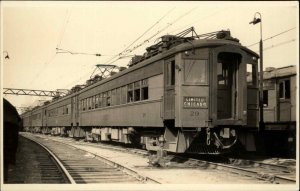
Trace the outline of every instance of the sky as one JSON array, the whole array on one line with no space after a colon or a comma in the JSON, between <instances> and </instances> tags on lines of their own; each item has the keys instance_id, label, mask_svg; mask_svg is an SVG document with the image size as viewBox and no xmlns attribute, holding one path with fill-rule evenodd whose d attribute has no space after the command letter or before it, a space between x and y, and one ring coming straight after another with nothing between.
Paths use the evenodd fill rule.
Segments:
<instances>
[{"instance_id":1,"label":"sky","mask_svg":"<svg viewBox=\"0 0 300 191\"><path fill-rule=\"evenodd\" d=\"M281 67L291 65L298 65L299 34L298 17L299 7L297 1L253 2L200 2L194 1L182 2L178 1L174 2L140 2L136 1L124 2L41 2L20 2L14 2L6 1L1 3L1 86L5 88L13 88L46 90L69 89L78 84L84 84L95 69L95 65L109 63L113 56L117 55L134 42L133 47L142 43L154 34L158 34L147 43L135 50L130 55L145 53L145 48L154 44L160 36L167 34L176 34L188 28L193 26L198 34L200 34L229 29L233 37L238 38L242 44L246 46L256 43L260 40L260 24L250 26L249 22L253 20L255 12L260 12L262 16L262 35L264 40L264 67ZM48 97L2 95L17 107L26 107L41 104ZM111 63L120 66L126 66L130 60L130 56ZM55 53L57 48L86 54ZM259 48L257 43L249 48L257 52ZM90 54L100 53L101 58ZM10 59L3 59L8 52Z\"/></svg>"}]
</instances>

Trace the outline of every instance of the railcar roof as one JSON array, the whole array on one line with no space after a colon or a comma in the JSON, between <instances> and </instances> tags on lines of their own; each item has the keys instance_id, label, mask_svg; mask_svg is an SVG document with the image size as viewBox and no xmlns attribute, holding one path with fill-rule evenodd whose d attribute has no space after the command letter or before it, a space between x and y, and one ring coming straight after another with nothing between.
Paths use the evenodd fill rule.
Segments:
<instances>
[{"instance_id":1,"label":"railcar roof","mask_svg":"<svg viewBox=\"0 0 300 191\"><path fill-rule=\"evenodd\" d=\"M70 99L72 95L73 96L79 94L109 81L126 74L130 72L138 69L152 63L163 59L176 53L197 48L214 47L225 45L233 45L238 46L245 51L249 53L258 58L259 56L258 54L251 50L246 47L242 46L239 42L238 39L236 39L229 37L229 40L228 38L220 39L200 39L188 40L188 42L185 42L172 47L169 49L159 53L141 61L134 65L110 77L94 83L85 87L82 89L60 98L56 100L51 101L50 103L44 106L41 106L41 108L34 108L30 111L32 111L43 108L43 107L47 107L53 104L58 103L66 99Z\"/></svg>"},{"instance_id":2,"label":"railcar roof","mask_svg":"<svg viewBox=\"0 0 300 191\"><path fill-rule=\"evenodd\" d=\"M284 77L289 76L296 75L297 73L297 69L296 65L292 65L283 67L277 68L275 68L271 67L266 69L266 71L264 71L264 79L268 79Z\"/></svg>"}]
</instances>

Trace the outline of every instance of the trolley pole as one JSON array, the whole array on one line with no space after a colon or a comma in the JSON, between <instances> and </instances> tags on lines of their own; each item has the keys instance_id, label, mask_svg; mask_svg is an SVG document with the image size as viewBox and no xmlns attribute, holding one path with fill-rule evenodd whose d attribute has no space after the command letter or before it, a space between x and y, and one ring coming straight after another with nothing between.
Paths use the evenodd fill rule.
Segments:
<instances>
[{"instance_id":1,"label":"trolley pole","mask_svg":"<svg viewBox=\"0 0 300 191\"><path fill-rule=\"evenodd\" d=\"M262 18L260 13L258 12L256 12L253 19L249 24L253 24L254 25L258 23L260 23L260 40L259 45L260 59L260 69L259 74L260 72L259 85L259 117L260 115L259 129L260 131L264 130L264 124L263 107L263 47L262 30ZM256 15L259 15L259 18L256 18Z\"/></svg>"}]
</instances>

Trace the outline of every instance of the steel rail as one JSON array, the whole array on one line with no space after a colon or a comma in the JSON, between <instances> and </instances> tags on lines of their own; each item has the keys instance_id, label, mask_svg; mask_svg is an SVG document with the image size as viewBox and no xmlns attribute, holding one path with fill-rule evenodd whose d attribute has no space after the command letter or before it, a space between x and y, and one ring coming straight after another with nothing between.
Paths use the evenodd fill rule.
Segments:
<instances>
[{"instance_id":1,"label":"steel rail","mask_svg":"<svg viewBox=\"0 0 300 191\"><path fill-rule=\"evenodd\" d=\"M133 176L134 177L138 180L144 182L159 184L162 184L156 180L153 179L147 176L139 174L139 173L132 169L128 167L126 167L122 165L112 161L105 157L101 156L100 156L96 153L91 152L77 147L71 144L55 140L51 139L52 141L61 143L72 147L77 149L91 154L95 156L95 158L102 162L106 163L107 164L116 168L117 168L122 171L129 175Z\"/></svg>"},{"instance_id":2,"label":"steel rail","mask_svg":"<svg viewBox=\"0 0 300 191\"><path fill-rule=\"evenodd\" d=\"M287 177L281 176L275 174L271 174L260 172L256 172L258 171L243 168L229 165L212 162L200 160L198 159L188 158L188 160L194 161L198 163L203 163L211 165L216 167L216 169L229 171L230 172L238 174L241 174L245 176L249 176L257 178L262 180L266 180L271 182L274 183L279 183L292 184L296 183L296 180ZM178 157L181 158L185 158L183 157Z\"/></svg>"},{"instance_id":3,"label":"steel rail","mask_svg":"<svg viewBox=\"0 0 300 191\"><path fill-rule=\"evenodd\" d=\"M128 167L126 167L110 160L105 157L101 156L100 156L96 153L91 152L77 147L71 144L54 140L51 141L54 141L59 142L73 147L80 150L93 154L97 159L111 166L113 166L132 176L133 176L139 180L143 182L148 182L152 183L161 184L161 183L147 176L140 175L139 173L132 169Z\"/></svg>"},{"instance_id":4,"label":"steel rail","mask_svg":"<svg viewBox=\"0 0 300 191\"><path fill-rule=\"evenodd\" d=\"M257 164L259 167L263 167L269 169L275 169L275 168L282 171L283 172L288 172L295 171L295 169L290 168L292 167L277 164L267 163L262 162L258 161L251 160L245 159L227 158L232 161L233 160L239 160L247 163L248 164L253 165Z\"/></svg>"},{"instance_id":5,"label":"steel rail","mask_svg":"<svg viewBox=\"0 0 300 191\"><path fill-rule=\"evenodd\" d=\"M72 177L61 162L55 155L52 151L47 148L47 147L31 138L30 138L26 136L20 135L30 140L44 148L51 156L57 164L60 169L61 169L65 176L71 184L76 184L75 180Z\"/></svg>"}]
</instances>

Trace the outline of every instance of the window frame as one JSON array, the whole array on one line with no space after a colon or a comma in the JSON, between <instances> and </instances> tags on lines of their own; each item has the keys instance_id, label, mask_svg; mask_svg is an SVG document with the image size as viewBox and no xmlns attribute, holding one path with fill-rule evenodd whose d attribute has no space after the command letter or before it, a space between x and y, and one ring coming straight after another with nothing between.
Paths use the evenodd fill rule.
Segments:
<instances>
[{"instance_id":1,"label":"window frame","mask_svg":"<svg viewBox=\"0 0 300 191\"><path fill-rule=\"evenodd\" d=\"M269 90L263 90L263 107L268 107L269 105Z\"/></svg>"},{"instance_id":2,"label":"window frame","mask_svg":"<svg viewBox=\"0 0 300 191\"><path fill-rule=\"evenodd\" d=\"M278 92L279 90L278 96L280 100L290 100L291 98L291 81L288 77L288 79L283 79L278 82ZM287 82L289 82L289 92L287 95L287 88L286 90ZM281 83L282 85L282 91L281 88ZM281 95L282 93L282 97Z\"/></svg>"},{"instance_id":3,"label":"window frame","mask_svg":"<svg viewBox=\"0 0 300 191\"><path fill-rule=\"evenodd\" d=\"M249 84L248 80L247 83L247 87L252 87L257 88L258 86L258 70L257 66L258 67L257 63L251 62L247 63L246 64L246 76L247 74L247 67L248 65L252 65L252 71L251 76L252 74L251 79L251 84ZM246 77L247 79L247 76Z\"/></svg>"},{"instance_id":4,"label":"window frame","mask_svg":"<svg viewBox=\"0 0 300 191\"><path fill-rule=\"evenodd\" d=\"M183 64L184 62L183 69L183 81L184 85L208 85L209 74L208 69L208 59L199 59L201 58L195 59L189 58L185 58ZM204 71L205 77L205 81L203 82L188 82L186 79L186 73L185 73L187 61L191 62L192 61L205 61L205 73Z\"/></svg>"},{"instance_id":5,"label":"window frame","mask_svg":"<svg viewBox=\"0 0 300 191\"><path fill-rule=\"evenodd\" d=\"M133 90L134 92L133 83L131 83L127 85L127 97L126 95L127 99L127 102L125 103L130 103L134 101L134 94ZM130 99L131 98L133 99Z\"/></svg>"}]
</instances>

